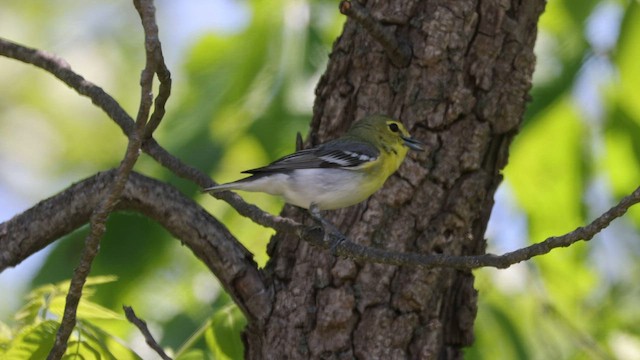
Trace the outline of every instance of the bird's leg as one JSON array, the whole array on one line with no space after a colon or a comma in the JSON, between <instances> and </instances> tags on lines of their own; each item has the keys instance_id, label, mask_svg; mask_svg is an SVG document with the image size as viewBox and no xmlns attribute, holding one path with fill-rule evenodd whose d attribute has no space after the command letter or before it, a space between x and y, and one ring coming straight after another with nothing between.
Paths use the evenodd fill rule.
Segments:
<instances>
[{"instance_id":1,"label":"bird's leg","mask_svg":"<svg viewBox=\"0 0 640 360\"><path fill-rule=\"evenodd\" d=\"M310 213L312 218L323 228L323 232L324 242L331 244L330 249L331 253L335 256L336 255L337 246L345 240L345 236L338 230L336 226L322 216L318 207L316 203L312 203L309 208ZM332 239L330 235L334 235Z\"/></svg>"}]
</instances>

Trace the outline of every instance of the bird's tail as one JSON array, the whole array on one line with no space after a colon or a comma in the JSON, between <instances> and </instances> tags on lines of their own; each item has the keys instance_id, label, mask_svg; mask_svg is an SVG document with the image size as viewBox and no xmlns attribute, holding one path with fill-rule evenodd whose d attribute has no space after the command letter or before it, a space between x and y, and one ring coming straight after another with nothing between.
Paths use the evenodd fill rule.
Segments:
<instances>
[{"instance_id":1,"label":"bird's tail","mask_svg":"<svg viewBox=\"0 0 640 360\"><path fill-rule=\"evenodd\" d=\"M228 190L232 190L236 189L237 184L233 182L229 183L223 184L221 184L206 188L205 188L201 191L206 193L213 192L218 192Z\"/></svg>"},{"instance_id":2,"label":"bird's tail","mask_svg":"<svg viewBox=\"0 0 640 360\"><path fill-rule=\"evenodd\" d=\"M203 189L202 191L207 193L212 192L218 192L228 190L237 190L256 191L260 191L260 189L253 189L253 180L261 177L254 175L247 177L242 179L227 183L217 185Z\"/></svg>"}]
</instances>

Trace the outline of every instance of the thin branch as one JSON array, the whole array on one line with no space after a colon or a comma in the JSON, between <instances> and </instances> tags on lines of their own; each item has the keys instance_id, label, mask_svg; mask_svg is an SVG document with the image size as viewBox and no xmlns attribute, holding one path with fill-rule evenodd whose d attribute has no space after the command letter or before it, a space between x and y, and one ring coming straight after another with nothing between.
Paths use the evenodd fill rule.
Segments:
<instances>
[{"instance_id":1,"label":"thin branch","mask_svg":"<svg viewBox=\"0 0 640 360\"><path fill-rule=\"evenodd\" d=\"M160 83L158 95L154 102L155 106L154 111L150 118L143 138L146 139L150 138L159 125L165 113L165 106L171 92L171 75L165 63L161 45L159 38L159 32L155 16L155 7L152 1L134 0L134 5L140 16L145 33L145 45L147 64L143 77L157 75Z\"/></svg>"},{"instance_id":2,"label":"thin branch","mask_svg":"<svg viewBox=\"0 0 640 360\"><path fill-rule=\"evenodd\" d=\"M67 349L67 342L76 323L76 312L82 293L82 288L91 269L91 265L98 252L100 241L106 230L106 221L109 215L114 208L123 190L129 174L138 158L141 142L139 132L134 132L130 138L124 158L117 170L113 181L109 188L107 195L99 204L93 213L90 220L90 232L86 238L79 265L74 271L69 290L67 294L64 312L60 327L56 335L56 339L53 347L47 358L48 360L60 359ZM138 121L140 133L146 121Z\"/></svg>"},{"instance_id":3,"label":"thin branch","mask_svg":"<svg viewBox=\"0 0 640 360\"><path fill-rule=\"evenodd\" d=\"M164 360L172 360L172 358L167 355L159 344L155 340L149 330L145 321L137 317L134 311L131 307L127 306L123 306L124 311L127 319L139 329L143 335L147 344Z\"/></svg>"},{"instance_id":4,"label":"thin branch","mask_svg":"<svg viewBox=\"0 0 640 360\"><path fill-rule=\"evenodd\" d=\"M178 176L184 178L193 182L201 188L207 188L216 185L211 178L199 170L191 166L186 164L162 147L153 138L146 141L143 145L143 150L163 166L171 171ZM232 192L226 191L224 192L212 193L211 195L230 204L238 213L253 220L257 224L274 229L278 231L290 231L300 224L290 219L272 215L252 204L247 203L238 195Z\"/></svg>"},{"instance_id":5,"label":"thin branch","mask_svg":"<svg viewBox=\"0 0 640 360\"><path fill-rule=\"evenodd\" d=\"M383 27L381 23L373 18L368 10L356 1L342 0L339 5L340 12L356 21L359 24L383 47L392 63L398 67L403 68L408 66L410 62L412 54L412 50L408 44L399 40L393 33Z\"/></svg>"},{"instance_id":6,"label":"thin branch","mask_svg":"<svg viewBox=\"0 0 640 360\"><path fill-rule=\"evenodd\" d=\"M140 138L137 133L130 137L125 156L117 170L116 175L105 198L99 204L93 213L90 220L90 231L85 240L85 245L82 252L80 263L74 272L67 295L64 312L54 345L47 358L49 360L60 359L67 349L67 342L76 323L76 312L82 293L82 288L91 269L91 265L99 249L99 243L106 229L106 220L113 209L121 194L129 174L138 158L141 144Z\"/></svg>"},{"instance_id":7,"label":"thin branch","mask_svg":"<svg viewBox=\"0 0 640 360\"><path fill-rule=\"evenodd\" d=\"M140 81L141 97L138 112L136 118L136 131L134 134L142 138L143 132L148 120L151 107L153 103L153 96L152 92L153 80L156 71L157 65L155 54L155 47L160 45L157 36L157 27L155 21L153 0L146 1L144 0L133 0L134 4L140 15L145 35L145 39L144 43L146 52L146 61L145 66L141 74Z\"/></svg>"},{"instance_id":8,"label":"thin branch","mask_svg":"<svg viewBox=\"0 0 640 360\"><path fill-rule=\"evenodd\" d=\"M47 358L49 360L57 360L61 358L67 349L67 343L76 323L76 313L82 294L83 287L90 272L92 263L98 253L100 241L106 230L106 222L109 215L114 208L123 191L129 175L139 156L146 125L149 117L149 112L153 102L152 92L153 78L157 64L157 58L148 49L145 68L142 72L140 83L141 89L141 99L135 126L135 131L129 134L129 140L124 157L120 164L106 197L99 204L93 213L90 220L90 232L86 238L79 265L74 271L66 298L64 311L54 344ZM134 0L141 17L145 34L145 44L147 49L154 48L159 45L157 38L157 28L153 14L155 10L151 0L145 1L142 6L139 1Z\"/></svg>"},{"instance_id":9,"label":"thin branch","mask_svg":"<svg viewBox=\"0 0 640 360\"><path fill-rule=\"evenodd\" d=\"M144 140L150 139L153 133L159 125L165 114L165 105L171 93L171 87L172 81L170 72L166 66L162 53L160 52L159 58L160 64L159 68L155 70L160 83L158 95L154 102L154 110L150 118L145 130Z\"/></svg>"},{"instance_id":10,"label":"thin branch","mask_svg":"<svg viewBox=\"0 0 640 360\"><path fill-rule=\"evenodd\" d=\"M513 265L547 253L556 248L570 246L579 241L588 241L605 228L614 220L625 214L630 207L640 202L640 186L634 192L624 198L616 205L587 225L576 229L564 235L548 238L541 242L502 255L488 254L466 256L444 255L439 254L429 255L389 251L382 249L364 246L354 243L339 233L331 232L325 237L321 228L298 228L301 237L312 244L327 249L332 249L337 255L363 261L395 265L421 266L427 268L445 267L463 270L470 270L485 267L492 267L502 269L507 268Z\"/></svg>"},{"instance_id":11,"label":"thin branch","mask_svg":"<svg viewBox=\"0 0 640 360\"><path fill-rule=\"evenodd\" d=\"M272 293L252 258L252 254L236 240L226 228L199 205L169 184L132 172L129 177L120 199L116 206L116 210L131 211L137 212L157 222L192 251L209 269L219 280L222 285L240 307L248 319L260 325L270 311ZM116 174L115 170L100 173L74 184L62 192L42 201L26 211L5 222L0 224L0 272L9 267L18 265L22 261L51 243L87 223L93 210L106 194Z\"/></svg>"}]
</instances>

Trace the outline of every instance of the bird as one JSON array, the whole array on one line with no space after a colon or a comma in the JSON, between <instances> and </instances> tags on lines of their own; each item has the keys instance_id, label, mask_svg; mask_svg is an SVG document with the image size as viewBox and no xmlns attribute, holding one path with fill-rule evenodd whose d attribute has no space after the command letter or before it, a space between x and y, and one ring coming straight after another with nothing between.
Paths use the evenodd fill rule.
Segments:
<instances>
[{"instance_id":1,"label":"bird","mask_svg":"<svg viewBox=\"0 0 640 360\"><path fill-rule=\"evenodd\" d=\"M313 148L300 150L279 159L265 166L244 171L251 176L239 180L206 188L202 191L212 193L227 190L242 190L252 192L261 192L282 197L286 203L310 210L333 210L358 204L366 199L382 187L385 182L401 165L409 150L424 151L424 144L412 138L402 123L385 115L378 114L366 116L354 122L344 135Z\"/></svg>"}]
</instances>

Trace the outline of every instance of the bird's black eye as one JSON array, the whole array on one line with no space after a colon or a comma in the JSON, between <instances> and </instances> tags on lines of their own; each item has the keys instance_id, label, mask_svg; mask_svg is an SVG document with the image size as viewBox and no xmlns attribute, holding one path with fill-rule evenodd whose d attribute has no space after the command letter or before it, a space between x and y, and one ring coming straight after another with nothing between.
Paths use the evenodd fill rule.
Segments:
<instances>
[{"instance_id":1,"label":"bird's black eye","mask_svg":"<svg viewBox=\"0 0 640 360\"><path fill-rule=\"evenodd\" d=\"M399 132L399 128L397 124L395 123L390 123L388 126L391 131L394 132Z\"/></svg>"}]
</instances>

